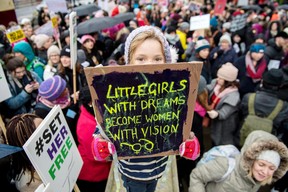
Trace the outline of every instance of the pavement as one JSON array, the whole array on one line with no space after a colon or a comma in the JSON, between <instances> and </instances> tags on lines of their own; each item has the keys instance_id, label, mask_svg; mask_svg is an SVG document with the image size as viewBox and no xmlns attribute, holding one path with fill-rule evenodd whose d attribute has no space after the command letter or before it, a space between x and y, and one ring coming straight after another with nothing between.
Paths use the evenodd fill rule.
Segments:
<instances>
[{"instance_id":1,"label":"pavement","mask_svg":"<svg viewBox=\"0 0 288 192\"><path fill-rule=\"evenodd\" d=\"M27 18L32 19L33 15L33 12L35 12L37 7L37 6L41 6L42 3L43 5L43 1L35 0L15 0L15 11L18 22L20 22L23 18ZM76 5L83 4L93 3L93 0L74 0Z\"/></svg>"}]
</instances>

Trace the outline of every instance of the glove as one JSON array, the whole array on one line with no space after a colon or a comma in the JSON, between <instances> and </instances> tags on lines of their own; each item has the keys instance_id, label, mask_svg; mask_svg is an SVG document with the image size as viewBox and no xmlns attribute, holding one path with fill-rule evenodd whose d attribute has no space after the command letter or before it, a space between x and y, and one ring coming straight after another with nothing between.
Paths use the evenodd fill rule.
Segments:
<instances>
[{"instance_id":1,"label":"glove","mask_svg":"<svg viewBox=\"0 0 288 192\"><path fill-rule=\"evenodd\" d=\"M107 160L109 156L114 154L116 151L115 147L112 143L105 140L96 136L93 137L91 148L92 146L92 153L95 160L99 161L103 161Z\"/></svg>"},{"instance_id":2,"label":"glove","mask_svg":"<svg viewBox=\"0 0 288 192\"><path fill-rule=\"evenodd\" d=\"M179 152L180 156L186 158L186 159L195 160L200 156L200 145L198 140L196 136L194 136L194 138L192 140L190 139L187 140L181 144L179 148Z\"/></svg>"},{"instance_id":3,"label":"glove","mask_svg":"<svg viewBox=\"0 0 288 192\"><path fill-rule=\"evenodd\" d=\"M214 119L218 117L219 113L215 110L210 110L212 111L207 111L208 114L211 119Z\"/></svg>"}]
</instances>

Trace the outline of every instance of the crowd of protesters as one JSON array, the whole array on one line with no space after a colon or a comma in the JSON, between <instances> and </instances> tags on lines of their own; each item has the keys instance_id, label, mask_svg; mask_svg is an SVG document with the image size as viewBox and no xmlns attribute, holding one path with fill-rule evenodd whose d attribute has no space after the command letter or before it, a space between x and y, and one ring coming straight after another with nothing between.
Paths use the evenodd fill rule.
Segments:
<instances>
[{"instance_id":1,"label":"crowd of protesters","mask_svg":"<svg viewBox=\"0 0 288 192\"><path fill-rule=\"evenodd\" d=\"M143 4L138 7L134 8L124 3L113 4L111 11L100 10L93 14L82 16L77 19L78 24L94 17L110 17L126 12L134 12L134 18L109 28L78 36L78 44L75 82L71 66L71 55L69 25L69 14L57 13L60 38L58 44L55 37L44 34L34 34L35 30L50 20L48 7L44 5L29 19L25 18L18 23L10 22L8 26L0 25L0 61L5 74L12 97L0 102L0 114L4 122L1 128L1 142L21 147L28 138L15 137L16 132L25 132L18 126L23 126L29 137L39 124L40 119L44 119L55 105L60 105L84 162L77 183L81 191L104 191L109 174L111 162L101 161L95 161L91 149L92 135L97 124L94 113L84 71L85 67L120 65L125 65L125 45L126 39L132 31L139 27L148 25L158 27L174 52L174 62L182 62L199 61L203 62L194 114L192 129L199 140L201 149L201 156L209 149L204 143L203 129L208 129L211 139L211 146L232 144L240 149L245 142L240 140L242 124L250 113L250 98L254 97L253 103L255 115L265 118L275 111L275 107L280 105L280 109L276 112L272 121L272 128L269 132L275 136L264 137L281 140L287 147L288 140L288 8L278 8L286 2L280 2L264 0L254 1L244 9L234 1L228 1L222 14L214 14L215 2L207 1L201 6L185 1L171 1L166 7L158 4ZM13 157L12 165L7 158L1 160L1 178L5 178L5 184L13 191L28 191L35 190L39 184L39 176L23 152ZM197 161L191 162L179 157L177 161L179 188L181 192L187 190L190 182L190 191L201 191L203 187L198 181L201 176L200 172L219 171L217 168L209 169L209 165L201 170L195 169ZM210 29L190 31L190 18L194 16L210 14ZM26 38L20 42L10 44L5 34L9 29L16 25L21 26ZM287 173L281 175L282 179L276 178L270 188L276 191L284 191L288 189L287 181L288 177ZM245 16L246 22L244 27L235 31L233 27L235 18ZM212 191L217 184L213 183L207 189ZM255 9L253 5L258 4L259 9ZM4 130L5 124L7 129L7 136ZM76 90L72 89L76 82ZM281 154L282 159L288 158ZM287 171L287 166L281 169ZM27 171L28 176L23 177ZM18 121L24 121L22 125Z\"/></svg>"}]
</instances>

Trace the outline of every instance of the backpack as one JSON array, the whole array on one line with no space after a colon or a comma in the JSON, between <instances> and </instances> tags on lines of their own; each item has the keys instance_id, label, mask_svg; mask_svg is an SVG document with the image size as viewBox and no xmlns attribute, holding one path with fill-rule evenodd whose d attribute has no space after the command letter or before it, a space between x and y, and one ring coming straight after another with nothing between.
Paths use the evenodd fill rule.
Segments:
<instances>
[{"instance_id":1,"label":"backpack","mask_svg":"<svg viewBox=\"0 0 288 192\"><path fill-rule=\"evenodd\" d=\"M271 133L273 128L273 121L282 109L283 105L283 101L279 99L277 104L276 106L270 114L266 117L260 117L255 114L254 102L255 100L256 94L254 93L249 96L248 103L248 115L245 119L240 131L240 145L243 146L245 140L250 133L255 130L262 130Z\"/></svg>"},{"instance_id":2,"label":"backpack","mask_svg":"<svg viewBox=\"0 0 288 192\"><path fill-rule=\"evenodd\" d=\"M228 160L228 169L224 175L218 180L215 180L215 182L220 182L225 180L230 174L234 169L236 164L236 160L235 159L238 154L240 154L240 151L233 145L219 145L221 146L216 146L212 148L203 155L203 156L197 164L197 167L202 165L218 157L226 157Z\"/></svg>"}]
</instances>

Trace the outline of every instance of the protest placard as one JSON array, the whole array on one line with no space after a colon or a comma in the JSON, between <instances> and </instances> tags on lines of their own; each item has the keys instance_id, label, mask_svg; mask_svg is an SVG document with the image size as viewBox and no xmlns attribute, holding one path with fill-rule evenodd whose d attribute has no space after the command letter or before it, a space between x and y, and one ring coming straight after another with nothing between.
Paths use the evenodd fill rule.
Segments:
<instances>
[{"instance_id":1,"label":"protest placard","mask_svg":"<svg viewBox=\"0 0 288 192\"><path fill-rule=\"evenodd\" d=\"M224 10L225 10L226 5L227 1L228 0L217 0L214 8L214 14L217 15L222 15Z\"/></svg>"},{"instance_id":2,"label":"protest placard","mask_svg":"<svg viewBox=\"0 0 288 192\"><path fill-rule=\"evenodd\" d=\"M7 82L3 69L1 63L0 65L0 88L1 86L0 102L1 102L11 97L12 96Z\"/></svg>"},{"instance_id":3,"label":"protest placard","mask_svg":"<svg viewBox=\"0 0 288 192\"><path fill-rule=\"evenodd\" d=\"M67 7L66 0L45 0L46 3L49 10L50 11L54 12L58 12L67 13L68 11Z\"/></svg>"},{"instance_id":4,"label":"protest placard","mask_svg":"<svg viewBox=\"0 0 288 192\"><path fill-rule=\"evenodd\" d=\"M146 156L161 156L178 153L179 146L183 140L187 139L191 130L195 101L197 94L198 83L202 67L202 62L196 62L192 64L190 63L167 64L133 65L110 67L84 68L85 72L96 111L96 117L97 121L101 126L108 139L115 145L117 153L119 159L130 158L134 158Z\"/></svg>"},{"instance_id":5,"label":"protest placard","mask_svg":"<svg viewBox=\"0 0 288 192\"><path fill-rule=\"evenodd\" d=\"M71 192L75 184L81 169L83 162L69 128L61 109L59 106L55 106L37 128L35 131L23 146L26 153L40 177L45 185L50 184L52 191L57 192Z\"/></svg>"},{"instance_id":6,"label":"protest placard","mask_svg":"<svg viewBox=\"0 0 288 192\"><path fill-rule=\"evenodd\" d=\"M19 26L15 26L13 27L8 30L7 31L6 36L8 39L11 45L12 44L13 44L20 41L24 40L26 38L24 33L21 27Z\"/></svg>"},{"instance_id":7,"label":"protest placard","mask_svg":"<svg viewBox=\"0 0 288 192\"><path fill-rule=\"evenodd\" d=\"M233 17L232 20L231 24L230 31L233 32L243 29L246 25L246 22L248 15L246 12L245 14L241 14Z\"/></svg>"},{"instance_id":8,"label":"protest placard","mask_svg":"<svg viewBox=\"0 0 288 192\"><path fill-rule=\"evenodd\" d=\"M206 14L204 15L194 16L190 18L190 31L196 30L199 29L206 29L210 27L210 14Z\"/></svg>"}]
</instances>

